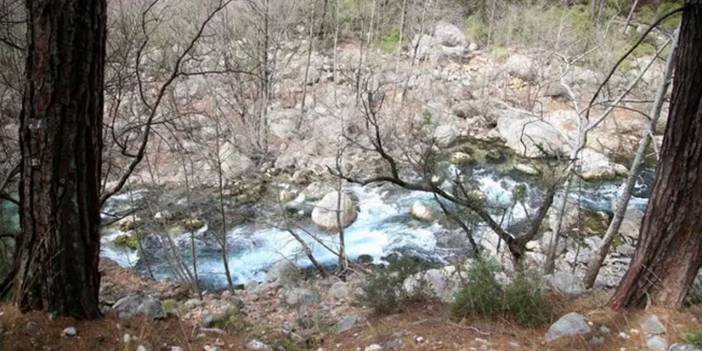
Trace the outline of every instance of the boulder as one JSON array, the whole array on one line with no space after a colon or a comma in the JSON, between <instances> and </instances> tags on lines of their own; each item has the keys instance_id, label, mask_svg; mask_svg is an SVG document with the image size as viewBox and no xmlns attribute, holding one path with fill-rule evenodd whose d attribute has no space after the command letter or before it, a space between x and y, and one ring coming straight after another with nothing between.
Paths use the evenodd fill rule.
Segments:
<instances>
[{"instance_id":1,"label":"boulder","mask_svg":"<svg viewBox=\"0 0 702 351\"><path fill-rule=\"evenodd\" d=\"M433 210L422 201L417 200L413 204L410 211L411 216L416 219L420 221L426 222L430 222L434 220L434 215Z\"/></svg>"},{"instance_id":2,"label":"boulder","mask_svg":"<svg viewBox=\"0 0 702 351\"><path fill-rule=\"evenodd\" d=\"M341 195L338 191L334 191L327 194L317 203L312 212L311 217L313 222L324 230L333 231L338 231L339 229L348 227L356 220L358 213L357 201L350 196L352 195L342 192ZM341 214L337 217L337 211Z\"/></svg>"},{"instance_id":3,"label":"boulder","mask_svg":"<svg viewBox=\"0 0 702 351\"><path fill-rule=\"evenodd\" d=\"M117 314L118 318L123 319L129 319L135 316L140 315L152 320L165 318L166 314L160 301L157 299L150 296L145 296L137 294L132 295L128 295L122 298L115 303L112 308Z\"/></svg>"},{"instance_id":4,"label":"boulder","mask_svg":"<svg viewBox=\"0 0 702 351\"><path fill-rule=\"evenodd\" d=\"M569 337L587 334L591 332L591 329L586 318L578 313L572 312L563 316L551 326L545 336L546 342L552 342L563 337Z\"/></svg>"},{"instance_id":5,"label":"boulder","mask_svg":"<svg viewBox=\"0 0 702 351\"><path fill-rule=\"evenodd\" d=\"M666 351L668 348L668 344L667 340L659 335L655 335L651 337L649 337L646 341L646 347L648 351Z\"/></svg>"},{"instance_id":6,"label":"boulder","mask_svg":"<svg viewBox=\"0 0 702 351\"><path fill-rule=\"evenodd\" d=\"M343 333L355 327L361 319L358 315L352 315L344 318L336 324L336 329L339 334Z\"/></svg>"},{"instance_id":7,"label":"boulder","mask_svg":"<svg viewBox=\"0 0 702 351\"><path fill-rule=\"evenodd\" d=\"M532 59L524 55L520 54L514 54L508 58L505 64L505 68L509 74L515 77L526 81L530 81L536 79L537 75L537 69L536 65Z\"/></svg>"},{"instance_id":8,"label":"boulder","mask_svg":"<svg viewBox=\"0 0 702 351\"><path fill-rule=\"evenodd\" d=\"M453 106L453 114L460 118L465 119L469 119L473 118L482 114L481 107L479 102L475 100L468 100L457 104L457 105Z\"/></svg>"},{"instance_id":9,"label":"boulder","mask_svg":"<svg viewBox=\"0 0 702 351\"><path fill-rule=\"evenodd\" d=\"M466 166L472 164L474 161L471 155L468 154L463 152L456 152L452 154L451 155L449 161L452 164L458 166Z\"/></svg>"},{"instance_id":10,"label":"boulder","mask_svg":"<svg viewBox=\"0 0 702 351\"><path fill-rule=\"evenodd\" d=\"M433 33L437 43L444 46L451 47L461 46L465 46L467 43L465 36L462 30L456 26L452 24L445 22L438 22L436 25Z\"/></svg>"},{"instance_id":11,"label":"boulder","mask_svg":"<svg viewBox=\"0 0 702 351\"><path fill-rule=\"evenodd\" d=\"M433 137L436 143L439 147L446 148L452 146L458 138L459 133L455 126L448 124L450 125L442 125L436 128L434 132Z\"/></svg>"},{"instance_id":12,"label":"boulder","mask_svg":"<svg viewBox=\"0 0 702 351\"><path fill-rule=\"evenodd\" d=\"M451 266L447 266L440 269L432 269L409 276L403 283L403 289L407 294L412 295L427 293L446 303L452 303L456 294L460 288L461 282L456 272L455 267Z\"/></svg>"},{"instance_id":13,"label":"boulder","mask_svg":"<svg viewBox=\"0 0 702 351\"><path fill-rule=\"evenodd\" d=\"M518 163L514 165L514 169L519 172L529 175L535 176L540 174L540 171L535 167L531 165L523 163Z\"/></svg>"},{"instance_id":14,"label":"boulder","mask_svg":"<svg viewBox=\"0 0 702 351\"><path fill-rule=\"evenodd\" d=\"M673 344L669 349L668 351L702 351L702 348L695 345L689 344Z\"/></svg>"},{"instance_id":15,"label":"boulder","mask_svg":"<svg viewBox=\"0 0 702 351\"><path fill-rule=\"evenodd\" d=\"M569 143L562 134L551 124L534 115L508 110L502 110L497 120L497 129L502 137L505 141L507 146L519 154L526 157L538 157L558 155L563 155L567 153L569 149Z\"/></svg>"},{"instance_id":16,"label":"boulder","mask_svg":"<svg viewBox=\"0 0 702 351\"><path fill-rule=\"evenodd\" d=\"M320 297L318 293L306 288L293 288L285 292L285 301L288 305L292 306L305 305L310 305L314 304L319 303Z\"/></svg>"},{"instance_id":17,"label":"boulder","mask_svg":"<svg viewBox=\"0 0 702 351\"><path fill-rule=\"evenodd\" d=\"M555 292L567 297L577 297L581 295L586 291L581 279L569 272L559 271L545 277L548 284Z\"/></svg>"},{"instance_id":18,"label":"boulder","mask_svg":"<svg viewBox=\"0 0 702 351\"><path fill-rule=\"evenodd\" d=\"M657 315L653 314L647 316L641 321L640 326L643 333L650 336L664 334L666 330L665 326L661 322Z\"/></svg>"},{"instance_id":19,"label":"boulder","mask_svg":"<svg viewBox=\"0 0 702 351\"><path fill-rule=\"evenodd\" d=\"M584 180L596 180L611 179L620 175L624 175L628 173L628 169L624 166L619 164L613 163L608 157L601 153L589 148L585 148L581 152L578 157L580 160L580 174Z\"/></svg>"}]
</instances>

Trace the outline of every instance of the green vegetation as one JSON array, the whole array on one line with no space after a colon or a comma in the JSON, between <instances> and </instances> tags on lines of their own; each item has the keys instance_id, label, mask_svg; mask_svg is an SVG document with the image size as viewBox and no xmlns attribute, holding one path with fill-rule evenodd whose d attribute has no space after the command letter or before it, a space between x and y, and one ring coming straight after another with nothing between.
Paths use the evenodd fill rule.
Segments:
<instances>
[{"instance_id":1,"label":"green vegetation","mask_svg":"<svg viewBox=\"0 0 702 351\"><path fill-rule=\"evenodd\" d=\"M496 275L500 270L499 263L493 260L484 258L477 258L474 263L467 272L467 280L465 285L458 293L454 302L450 307L450 312L453 317L457 319L463 318L469 315L490 316L494 316L500 313L503 309L503 294L502 287L496 279Z\"/></svg>"},{"instance_id":2,"label":"green vegetation","mask_svg":"<svg viewBox=\"0 0 702 351\"><path fill-rule=\"evenodd\" d=\"M468 276L465 286L459 291L454 302L450 307L451 316L456 319L461 319L468 316L478 316L489 317L504 316L512 319L519 324L531 327L542 325L550 321L552 314L552 307L545 290L544 285L539 275L535 272L522 272L517 274L511 283L503 287L495 278L500 271L500 266L496 261L484 258L478 258L467 272Z\"/></svg>"},{"instance_id":3,"label":"green vegetation","mask_svg":"<svg viewBox=\"0 0 702 351\"><path fill-rule=\"evenodd\" d=\"M139 240L138 235L134 234L122 234L124 235L120 235L113 240L113 243L118 246L128 248L132 250L136 250L138 248L139 244Z\"/></svg>"},{"instance_id":4,"label":"green vegetation","mask_svg":"<svg viewBox=\"0 0 702 351\"><path fill-rule=\"evenodd\" d=\"M516 275L511 283L505 288L504 301L504 307L506 312L519 324L531 327L542 325L550 321L552 314L552 307L546 293L542 279L537 273L533 272L521 272Z\"/></svg>"},{"instance_id":5,"label":"green vegetation","mask_svg":"<svg viewBox=\"0 0 702 351\"><path fill-rule=\"evenodd\" d=\"M694 345L698 347L702 347L702 329L700 329L689 333L683 337L683 340L687 343Z\"/></svg>"},{"instance_id":6,"label":"green vegetation","mask_svg":"<svg viewBox=\"0 0 702 351\"><path fill-rule=\"evenodd\" d=\"M389 263L387 267L380 267L372 272L367 278L364 284L361 288L361 292L356 298L359 303L372 308L375 313L380 315L394 312L399 310L404 303L414 301L425 300L428 298L426 281L422 279L418 279L419 286L414 290L412 294L408 294L403 287L404 281L409 277L430 268L430 265L413 257L402 257L398 258L388 259Z\"/></svg>"},{"instance_id":7,"label":"green vegetation","mask_svg":"<svg viewBox=\"0 0 702 351\"><path fill-rule=\"evenodd\" d=\"M383 37L381 46L383 51L387 53L391 53L395 51L399 42L400 38L400 31L397 29L392 29L388 34Z\"/></svg>"},{"instance_id":8,"label":"green vegetation","mask_svg":"<svg viewBox=\"0 0 702 351\"><path fill-rule=\"evenodd\" d=\"M248 326L243 317L243 315L239 308L231 306L222 314L217 316L212 322L211 327L221 329L232 333L239 332L245 330Z\"/></svg>"},{"instance_id":9,"label":"green vegetation","mask_svg":"<svg viewBox=\"0 0 702 351\"><path fill-rule=\"evenodd\" d=\"M193 218L191 219L187 219L183 220L181 224L185 230L189 232L197 230L205 226L205 222L201 219L197 218Z\"/></svg>"}]
</instances>

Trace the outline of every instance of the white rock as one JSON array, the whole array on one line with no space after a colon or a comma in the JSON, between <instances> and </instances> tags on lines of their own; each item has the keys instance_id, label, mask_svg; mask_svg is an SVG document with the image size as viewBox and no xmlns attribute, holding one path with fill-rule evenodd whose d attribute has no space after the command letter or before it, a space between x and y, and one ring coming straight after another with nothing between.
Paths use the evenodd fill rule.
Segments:
<instances>
[{"instance_id":1,"label":"white rock","mask_svg":"<svg viewBox=\"0 0 702 351\"><path fill-rule=\"evenodd\" d=\"M436 143L439 147L445 148L451 146L456 140L459 134L455 126L451 125L441 125L435 129L433 136Z\"/></svg>"},{"instance_id":2,"label":"white rock","mask_svg":"<svg viewBox=\"0 0 702 351\"><path fill-rule=\"evenodd\" d=\"M546 279L550 287L560 294L564 296L571 297L577 297L581 295L585 292L585 288L582 282L582 280L570 272L559 271L547 276Z\"/></svg>"},{"instance_id":3,"label":"white rock","mask_svg":"<svg viewBox=\"0 0 702 351\"><path fill-rule=\"evenodd\" d=\"M348 227L356 220L358 213L357 203L349 194L345 193L339 194L339 192L335 191L327 194L317 203L311 214L312 221L317 225L323 229L334 232L339 230L339 223L343 229ZM337 209L339 210L340 215L337 219Z\"/></svg>"},{"instance_id":4,"label":"white rock","mask_svg":"<svg viewBox=\"0 0 702 351\"><path fill-rule=\"evenodd\" d=\"M659 335L655 335L647 339L646 344L647 350L652 351L666 351L668 347L668 343L667 340Z\"/></svg>"},{"instance_id":5,"label":"white rock","mask_svg":"<svg viewBox=\"0 0 702 351\"><path fill-rule=\"evenodd\" d=\"M382 346L381 346L377 344L372 344L364 348L364 351L381 351L383 350Z\"/></svg>"},{"instance_id":6,"label":"white rock","mask_svg":"<svg viewBox=\"0 0 702 351\"><path fill-rule=\"evenodd\" d=\"M536 66L533 60L525 55L519 54L515 54L510 56L505 64L507 70L509 74L520 79L528 81L535 79L537 74L536 70Z\"/></svg>"},{"instance_id":7,"label":"white rock","mask_svg":"<svg viewBox=\"0 0 702 351\"><path fill-rule=\"evenodd\" d=\"M568 337L586 334L591 332L590 326L586 318L578 313L572 312L563 316L550 327L545 337L547 342L551 342L563 337Z\"/></svg>"},{"instance_id":8,"label":"white rock","mask_svg":"<svg viewBox=\"0 0 702 351\"><path fill-rule=\"evenodd\" d=\"M456 26L452 24L444 22L437 22L434 32L434 36L439 44L449 47L464 46L466 45L466 39L464 34L462 30Z\"/></svg>"},{"instance_id":9,"label":"white rock","mask_svg":"<svg viewBox=\"0 0 702 351\"><path fill-rule=\"evenodd\" d=\"M410 211L411 216L416 219L425 222L430 222L434 220L434 214L431 208L421 201L417 200L413 204Z\"/></svg>"},{"instance_id":10,"label":"white rock","mask_svg":"<svg viewBox=\"0 0 702 351\"><path fill-rule=\"evenodd\" d=\"M270 346L266 344L261 341L255 339L250 341L246 344L246 348L249 350L256 351L270 351L274 350Z\"/></svg>"},{"instance_id":11,"label":"white rock","mask_svg":"<svg viewBox=\"0 0 702 351\"><path fill-rule=\"evenodd\" d=\"M646 317L641 321L640 325L642 332L646 335L656 335L665 334L666 330L665 326L662 324L657 315L651 314Z\"/></svg>"},{"instance_id":12,"label":"white rock","mask_svg":"<svg viewBox=\"0 0 702 351\"><path fill-rule=\"evenodd\" d=\"M77 329L74 327L66 327L62 332L62 336L69 337L75 337L77 334Z\"/></svg>"}]
</instances>

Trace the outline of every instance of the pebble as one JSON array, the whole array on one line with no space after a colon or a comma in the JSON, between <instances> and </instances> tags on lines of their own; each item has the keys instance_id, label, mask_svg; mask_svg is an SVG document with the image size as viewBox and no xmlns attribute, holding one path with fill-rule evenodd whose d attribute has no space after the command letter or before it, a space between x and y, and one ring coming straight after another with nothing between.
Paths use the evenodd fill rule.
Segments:
<instances>
[{"instance_id":1,"label":"pebble","mask_svg":"<svg viewBox=\"0 0 702 351\"><path fill-rule=\"evenodd\" d=\"M74 327L66 327L62 332L62 336L69 337L75 337L77 334L77 329Z\"/></svg>"}]
</instances>

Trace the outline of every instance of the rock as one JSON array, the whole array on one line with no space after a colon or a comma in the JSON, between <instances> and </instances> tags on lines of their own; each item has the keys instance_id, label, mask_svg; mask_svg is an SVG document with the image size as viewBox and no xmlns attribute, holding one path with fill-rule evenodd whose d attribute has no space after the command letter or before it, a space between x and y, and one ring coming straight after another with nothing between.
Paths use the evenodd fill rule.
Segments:
<instances>
[{"instance_id":1,"label":"rock","mask_svg":"<svg viewBox=\"0 0 702 351\"><path fill-rule=\"evenodd\" d=\"M459 166L466 166L472 164L474 161L471 155L468 154L463 152L454 152L450 157L450 158L449 162L454 165Z\"/></svg>"},{"instance_id":2,"label":"rock","mask_svg":"<svg viewBox=\"0 0 702 351\"><path fill-rule=\"evenodd\" d=\"M340 334L352 329L361 319L359 316L353 315L351 316L346 317L337 323L336 328L338 333Z\"/></svg>"},{"instance_id":3,"label":"rock","mask_svg":"<svg viewBox=\"0 0 702 351\"><path fill-rule=\"evenodd\" d=\"M246 348L249 350L256 351L273 351L272 347L266 344L261 341L255 339L250 341L246 344Z\"/></svg>"},{"instance_id":4,"label":"rock","mask_svg":"<svg viewBox=\"0 0 702 351\"><path fill-rule=\"evenodd\" d=\"M619 233L630 239L637 239L639 235L640 229L644 215L643 211L630 205L625 212L623 220L619 230Z\"/></svg>"},{"instance_id":5,"label":"rock","mask_svg":"<svg viewBox=\"0 0 702 351\"><path fill-rule=\"evenodd\" d=\"M506 156L501 152L497 150L488 150L485 155L485 161L492 164L497 164L502 163L506 161Z\"/></svg>"},{"instance_id":6,"label":"rock","mask_svg":"<svg viewBox=\"0 0 702 351\"><path fill-rule=\"evenodd\" d=\"M456 141L459 134L456 128L452 125L442 125L437 127L434 132L433 137L437 145L442 148L446 148L451 146Z\"/></svg>"},{"instance_id":7,"label":"rock","mask_svg":"<svg viewBox=\"0 0 702 351\"><path fill-rule=\"evenodd\" d=\"M307 186L303 192L307 199L312 201L319 200L325 195L330 192L334 191L333 187L325 183L321 182L313 182Z\"/></svg>"},{"instance_id":8,"label":"rock","mask_svg":"<svg viewBox=\"0 0 702 351\"><path fill-rule=\"evenodd\" d=\"M191 310L197 307L200 307L205 305L205 302L201 300L196 298L193 298L188 300L184 303L184 307L189 310Z\"/></svg>"},{"instance_id":9,"label":"rock","mask_svg":"<svg viewBox=\"0 0 702 351\"><path fill-rule=\"evenodd\" d=\"M147 347L143 345L138 345L136 349L136 351L148 351Z\"/></svg>"},{"instance_id":10,"label":"rock","mask_svg":"<svg viewBox=\"0 0 702 351\"><path fill-rule=\"evenodd\" d=\"M284 204L289 202L293 200L297 197L297 192L290 190L281 190L279 193L279 202Z\"/></svg>"},{"instance_id":11,"label":"rock","mask_svg":"<svg viewBox=\"0 0 702 351\"><path fill-rule=\"evenodd\" d=\"M461 286L459 277L455 274L455 267L451 266L447 266L441 269L432 269L407 277L403 283L403 290L409 295L413 295L427 293L431 294L440 300L447 303L453 302L456 294Z\"/></svg>"},{"instance_id":12,"label":"rock","mask_svg":"<svg viewBox=\"0 0 702 351\"><path fill-rule=\"evenodd\" d=\"M580 160L580 175L586 180L596 180L611 179L623 173L625 174L627 171L625 166L611 162L608 157L601 153L589 148L585 148L581 152L578 157Z\"/></svg>"},{"instance_id":13,"label":"rock","mask_svg":"<svg viewBox=\"0 0 702 351\"><path fill-rule=\"evenodd\" d=\"M351 289L348 283L341 281L336 281L329 289L329 295L333 298L337 300L345 300L349 298L351 291Z\"/></svg>"},{"instance_id":14,"label":"rock","mask_svg":"<svg viewBox=\"0 0 702 351\"><path fill-rule=\"evenodd\" d=\"M530 81L535 79L537 75L536 66L532 59L524 55L520 54L515 54L510 56L506 62L505 65L507 72L511 75L526 81Z\"/></svg>"},{"instance_id":15,"label":"rock","mask_svg":"<svg viewBox=\"0 0 702 351\"><path fill-rule=\"evenodd\" d=\"M563 337L569 337L591 333L591 329L585 317L578 313L572 312L563 316L557 321L551 325L545 337L547 342L551 342Z\"/></svg>"},{"instance_id":16,"label":"rock","mask_svg":"<svg viewBox=\"0 0 702 351\"><path fill-rule=\"evenodd\" d=\"M658 335L656 335L651 337L646 340L646 344L647 350L654 351L666 351L668 347L668 343L666 339Z\"/></svg>"},{"instance_id":17,"label":"rock","mask_svg":"<svg viewBox=\"0 0 702 351\"><path fill-rule=\"evenodd\" d=\"M162 319L166 317L166 313L160 300L151 297L147 297L141 304L137 309L137 313L142 315L149 319L153 320L158 319Z\"/></svg>"},{"instance_id":18,"label":"rock","mask_svg":"<svg viewBox=\"0 0 702 351\"><path fill-rule=\"evenodd\" d=\"M460 118L465 119L469 119L473 118L482 114L481 110L482 110L479 102L475 100L468 100L462 102L458 104L453 107L453 114Z\"/></svg>"},{"instance_id":19,"label":"rock","mask_svg":"<svg viewBox=\"0 0 702 351\"><path fill-rule=\"evenodd\" d=\"M664 334L666 330L665 326L662 324L657 315L651 314L646 317L641 321L640 326L643 333L650 336Z\"/></svg>"},{"instance_id":20,"label":"rock","mask_svg":"<svg viewBox=\"0 0 702 351\"><path fill-rule=\"evenodd\" d=\"M528 164L521 163L517 163L514 167L515 170L522 173L535 176L540 174L540 171L536 168L535 167Z\"/></svg>"},{"instance_id":21,"label":"rock","mask_svg":"<svg viewBox=\"0 0 702 351\"><path fill-rule=\"evenodd\" d=\"M171 346L170 349L170 351L184 351L184 349L182 347L178 346Z\"/></svg>"},{"instance_id":22,"label":"rock","mask_svg":"<svg viewBox=\"0 0 702 351\"><path fill-rule=\"evenodd\" d=\"M564 296L572 298L580 296L585 292L585 288L581 280L571 272L559 271L545 277L546 280L551 288L558 293Z\"/></svg>"},{"instance_id":23,"label":"rock","mask_svg":"<svg viewBox=\"0 0 702 351\"><path fill-rule=\"evenodd\" d=\"M319 294L309 289L301 288L294 288L285 292L285 301L288 305L292 306L303 305L310 305L314 304L319 303L320 299Z\"/></svg>"},{"instance_id":24,"label":"rock","mask_svg":"<svg viewBox=\"0 0 702 351\"><path fill-rule=\"evenodd\" d=\"M67 337L73 337L77 336L77 330L75 327L71 326L66 328L62 331L62 336Z\"/></svg>"},{"instance_id":25,"label":"rock","mask_svg":"<svg viewBox=\"0 0 702 351\"><path fill-rule=\"evenodd\" d=\"M673 344L669 349L668 351L702 351L702 348L699 347L691 344Z\"/></svg>"},{"instance_id":26,"label":"rock","mask_svg":"<svg viewBox=\"0 0 702 351\"><path fill-rule=\"evenodd\" d=\"M410 212L411 216L416 219L420 221L426 222L430 222L434 220L434 214L432 209L423 202L418 200L413 203Z\"/></svg>"},{"instance_id":27,"label":"rock","mask_svg":"<svg viewBox=\"0 0 702 351\"><path fill-rule=\"evenodd\" d=\"M462 30L456 26L452 24L444 22L438 22L435 27L433 35L437 42L442 45L450 47L462 46L466 46L466 39L464 34Z\"/></svg>"},{"instance_id":28,"label":"rock","mask_svg":"<svg viewBox=\"0 0 702 351\"><path fill-rule=\"evenodd\" d=\"M345 193L340 194L336 191L327 194L317 203L311 214L312 221L322 229L335 232L339 230L339 223L343 229L349 226L356 220L358 214L357 203L349 194ZM337 208L341 215L337 218ZM341 200L339 204L339 197Z\"/></svg>"},{"instance_id":29,"label":"rock","mask_svg":"<svg viewBox=\"0 0 702 351\"><path fill-rule=\"evenodd\" d=\"M519 154L526 157L538 157L560 155L565 155L569 149L568 143L564 136L551 124L543 120L539 117L524 113L521 113L509 110L502 110L497 120L497 128L502 138L506 140L506 145Z\"/></svg>"},{"instance_id":30,"label":"rock","mask_svg":"<svg viewBox=\"0 0 702 351\"><path fill-rule=\"evenodd\" d=\"M141 315L151 320L158 319L162 319L166 317L166 315L160 300L149 296L144 296L135 294L133 295L129 295L119 300L113 305L113 309L117 314L118 318L123 319L129 319L137 315Z\"/></svg>"},{"instance_id":31,"label":"rock","mask_svg":"<svg viewBox=\"0 0 702 351\"><path fill-rule=\"evenodd\" d=\"M383 349L381 345L377 344L372 344L364 348L364 351L382 351Z\"/></svg>"}]
</instances>

